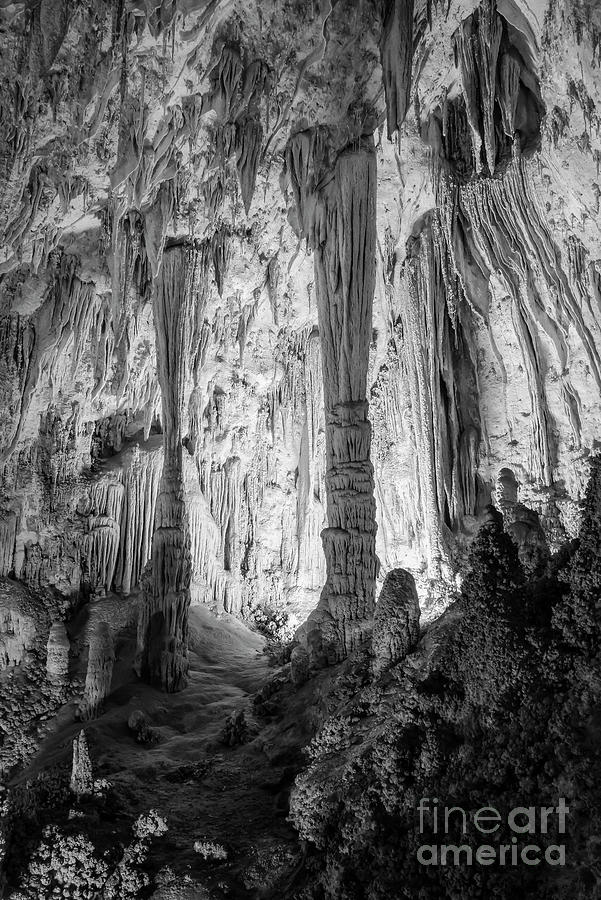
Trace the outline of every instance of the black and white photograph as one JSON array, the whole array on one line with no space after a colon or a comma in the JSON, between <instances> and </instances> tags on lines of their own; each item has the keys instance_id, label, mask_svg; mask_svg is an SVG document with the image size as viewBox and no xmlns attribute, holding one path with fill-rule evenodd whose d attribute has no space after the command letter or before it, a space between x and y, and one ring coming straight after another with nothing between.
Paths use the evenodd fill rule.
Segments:
<instances>
[{"instance_id":1,"label":"black and white photograph","mask_svg":"<svg viewBox=\"0 0 601 900\"><path fill-rule=\"evenodd\" d=\"M0 0L0 900L601 900L601 0Z\"/></svg>"}]
</instances>

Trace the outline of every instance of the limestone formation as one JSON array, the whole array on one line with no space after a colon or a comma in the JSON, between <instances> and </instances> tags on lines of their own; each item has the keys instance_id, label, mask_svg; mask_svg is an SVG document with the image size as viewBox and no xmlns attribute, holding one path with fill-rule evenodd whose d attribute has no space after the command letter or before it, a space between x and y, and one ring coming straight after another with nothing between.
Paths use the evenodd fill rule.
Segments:
<instances>
[{"instance_id":1,"label":"limestone formation","mask_svg":"<svg viewBox=\"0 0 601 900\"><path fill-rule=\"evenodd\" d=\"M308 652L303 646L300 645L293 648L290 661L290 675L292 683L299 686L308 680L310 672L310 658Z\"/></svg>"},{"instance_id":2,"label":"limestone formation","mask_svg":"<svg viewBox=\"0 0 601 900\"><path fill-rule=\"evenodd\" d=\"M189 528L184 496L182 431L183 396L191 337L189 325L194 309L195 254L193 248L184 243L171 245L164 253L160 274L154 292L154 311L156 335L158 372L162 401L163 447L163 470L156 505L150 569L146 578L138 628L138 645L137 672L143 678L169 692L180 689L185 685L188 655L188 609L190 602L191 565Z\"/></svg>"},{"instance_id":3,"label":"limestone formation","mask_svg":"<svg viewBox=\"0 0 601 900\"><path fill-rule=\"evenodd\" d=\"M597 437L601 388L599 280L598 24L590 2L551 4L546 13L522 2L415 4L409 0L343 0L330 4L172 4L68 4L49 0L34 10L19 2L0 9L2 40L0 274L0 454L4 464L0 510L0 573L75 601L81 596L137 596L149 561L161 473L163 421L155 301L167 258L179 246L194 247L197 297L186 328L190 339L189 371L181 388L184 498L190 525L192 599L241 616L272 602L291 608L302 621L315 607L327 573L319 536L326 522L326 432L322 378L320 257L326 248L344 148L359 154L374 134L376 157L375 287L364 399L369 400L378 554L385 567L424 571L423 594L452 585L457 551L490 498L501 465L523 472L530 509L556 508L564 532L583 488L586 452Z\"/></svg>"},{"instance_id":4,"label":"limestone formation","mask_svg":"<svg viewBox=\"0 0 601 900\"><path fill-rule=\"evenodd\" d=\"M50 681L59 685L64 685L68 679L69 661L70 644L64 621L57 621L52 624L47 643L46 672Z\"/></svg>"},{"instance_id":5,"label":"limestone formation","mask_svg":"<svg viewBox=\"0 0 601 900\"><path fill-rule=\"evenodd\" d=\"M374 658L374 670L376 674L401 661L415 648L419 638L420 607L414 578L410 573L402 569L396 569L387 573L376 606L372 637L372 650Z\"/></svg>"},{"instance_id":6,"label":"limestone formation","mask_svg":"<svg viewBox=\"0 0 601 900\"><path fill-rule=\"evenodd\" d=\"M115 655L113 639L109 625L105 622L99 621L93 627L90 638L86 676L83 697L78 708L77 717L85 721L96 718L101 711L104 701L110 692Z\"/></svg>"},{"instance_id":7,"label":"limestone formation","mask_svg":"<svg viewBox=\"0 0 601 900\"><path fill-rule=\"evenodd\" d=\"M92 765L89 753L86 735L84 730L82 729L73 741L72 762L72 767L70 783L70 789L78 798L92 794L93 790L93 784Z\"/></svg>"},{"instance_id":8,"label":"limestone formation","mask_svg":"<svg viewBox=\"0 0 601 900\"><path fill-rule=\"evenodd\" d=\"M405 268L407 296L400 313L403 330L403 347L402 366L409 395L409 409L417 453L414 463L416 476L419 480L419 502L422 521L426 527L427 558L431 577L439 580L448 566L448 530L462 524L466 516L476 515L480 499L475 474L477 470L481 428L478 403L478 385L475 361L469 347L467 335L471 327L471 310L463 308L458 318L455 309L456 295L445 275L446 248L444 234L436 218L424 222L420 236L410 243ZM455 387L460 383L465 387L460 392Z\"/></svg>"},{"instance_id":9,"label":"limestone formation","mask_svg":"<svg viewBox=\"0 0 601 900\"><path fill-rule=\"evenodd\" d=\"M549 545L540 521L539 514L519 501L519 487L517 479L511 469L505 467L500 470L497 482L496 497L497 504L503 516L503 523L505 531L511 536L517 545L520 560L525 569L529 573L541 574L550 557Z\"/></svg>"},{"instance_id":10,"label":"limestone formation","mask_svg":"<svg viewBox=\"0 0 601 900\"><path fill-rule=\"evenodd\" d=\"M411 72L413 57L413 36L414 4L413 0L383 0L383 11L382 34L380 41L382 72L386 98L388 135L390 139L401 127L409 107L411 84Z\"/></svg>"},{"instance_id":11,"label":"limestone formation","mask_svg":"<svg viewBox=\"0 0 601 900\"><path fill-rule=\"evenodd\" d=\"M14 563L15 547L17 528L17 516L12 510L0 518L0 577L5 577L11 574L14 568Z\"/></svg>"},{"instance_id":12,"label":"limestone formation","mask_svg":"<svg viewBox=\"0 0 601 900\"><path fill-rule=\"evenodd\" d=\"M370 457L371 431L366 393L375 273L375 212L376 162L372 142L366 138L356 147L348 147L340 153L323 191L305 203L307 165L318 165L321 149L317 137L311 136L308 148L298 150L293 177L298 189L297 209L311 243L315 246L315 272L322 359L326 429L326 491L328 526L322 533L327 569L326 581L317 610L307 621L307 642L313 658L331 663L343 658L366 638L373 612L378 563L375 550L376 531L373 469ZM306 222L308 202L313 206L311 223Z\"/></svg>"},{"instance_id":13,"label":"limestone formation","mask_svg":"<svg viewBox=\"0 0 601 900\"><path fill-rule=\"evenodd\" d=\"M26 659L28 653L35 645L37 626L35 619L29 616L23 611L13 607L0 609L0 668L18 665Z\"/></svg>"},{"instance_id":14,"label":"limestone formation","mask_svg":"<svg viewBox=\"0 0 601 900\"><path fill-rule=\"evenodd\" d=\"M130 714L127 723L128 727L134 735L137 742L143 744L152 744L156 742L158 738L156 731L149 725L148 716L143 710L137 709Z\"/></svg>"},{"instance_id":15,"label":"limestone formation","mask_svg":"<svg viewBox=\"0 0 601 900\"><path fill-rule=\"evenodd\" d=\"M283 897L293 886L308 896L468 895L521 896L526 871L433 866L425 880L400 830L412 793L483 781L498 785L499 810L514 806L503 764L529 801L535 783L542 798L573 784L579 810L601 809L592 785L601 781L571 750L577 731L593 748L598 679L597 591L592 566L564 566L579 532L588 467L601 439L601 17L598 0L261 0L34 0L0 0L0 774L10 787L1 811L18 824L6 845L9 879L40 878L6 890L35 898L67 886L44 869L58 854L22 847L21 832L37 837L63 776L43 769L64 750L61 704L75 696L102 749L103 766L128 771L142 744L159 738L166 771L152 765L112 791L118 832L138 789L183 785L213 764L219 784L244 760L242 780L208 804L227 844L238 790L254 795L259 742L278 771L265 778L283 810L298 759L305 759L295 822L319 852L290 859L266 833L256 834L257 869L251 875L234 834L218 878L225 895L248 889ZM589 896L599 872L589 857L598 835L577 833L571 877L553 885L551 866L532 867L545 896ZM281 663L300 624L289 662L265 687L261 641L238 618L278 635ZM112 822L105 833L81 842L97 871L111 862ZM260 741L237 748L246 696L254 695ZM83 890L126 895L156 889L121 875ZM54 844L72 849L91 820L83 804ZM266 855L291 863L273 883L261 882L260 859ZM189 754L208 749L229 713L224 753L191 762ZM112 679L132 701L113 729ZM154 704L153 688L175 691L189 692ZM444 667L430 664L449 639ZM145 704L154 729L142 718L129 712ZM569 586L554 575L560 566L576 582ZM529 756L552 744L548 760Z\"/></svg>"},{"instance_id":16,"label":"limestone formation","mask_svg":"<svg viewBox=\"0 0 601 900\"><path fill-rule=\"evenodd\" d=\"M230 747L245 743L248 739L248 725L244 710L239 710L234 712L227 718L222 731L221 738L222 743Z\"/></svg>"},{"instance_id":17,"label":"limestone formation","mask_svg":"<svg viewBox=\"0 0 601 900\"><path fill-rule=\"evenodd\" d=\"M48 610L45 603L46 598L37 595L21 585L8 579L0 579L0 672L3 668L18 666L25 663L31 658L43 652L50 626Z\"/></svg>"},{"instance_id":18,"label":"limestone formation","mask_svg":"<svg viewBox=\"0 0 601 900\"><path fill-rule=\"evenodd\" d=\"M377 552L387 568L425 569L424 593L453 580L456 550L488 502L500 464L516 467L528 483L530 509L554 506L567 521L583 487L583 460L598 431L601 382L599 297L597 27L588 5L551 6L546 17L519 3L450 4L449 10L397 0L221 10L219 4L134 6L46 4L30 18L24 3L3 8L3 111L0 317L3 473L0 524L0 572L67 597L134 596L144 586L157 604L153 577L143 586L157 510L190 534L190 597L241 616L272 600L307 618L327 577L319 536L329 516L336 524L325 534L330 569L346 527L331 472L333 436L370 422ZM358 328L364 389L356 402L369 401L369 415L323 395L322 378L332 382L330 341L323 310L339 309L330 260L346 169L362 161L374 133L379 170L366 178L374 205L375 304ZM158 487L171 465L158 447L172 420L163 415L165 373L160 335L171 327L157 302L171 255L195 255L194 302L185 309L189 370L178 386L186 463ZM337 601L367 622L373 589L360 564L357 585L344 585L344 565L328 577L328 599L313 619L334 635L315 652L335 660L364 637L362 626L351 636ZM168 654L183 655L187 574L183 572L168 608L177 610ZM361 527L364 554L372 555L372 526Z\"/></svg>"}]
</instances>

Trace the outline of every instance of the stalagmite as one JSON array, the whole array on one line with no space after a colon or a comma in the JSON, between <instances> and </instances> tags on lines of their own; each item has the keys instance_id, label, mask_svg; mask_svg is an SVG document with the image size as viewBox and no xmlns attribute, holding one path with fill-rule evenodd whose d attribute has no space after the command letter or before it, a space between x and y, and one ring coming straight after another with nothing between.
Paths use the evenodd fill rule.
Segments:
<instances>
[{"instance_id":1,"label":"stalagmite","mask_svg":"<svg viewBox=\"0 0 601 900\"><path fill-rule=\"evenodd\" d=\"M77 717L85 721L95 718L99 715L104 701L110 692L115 655L113 638L108 623L100 621L95 624L90 635L89 652L85 684L83 697L79 704Z\"/></svg>"},{"instance_id":2,"label":"stalagmite","mask_svg":"<svg viewBox=\"0 0 601 900\"><path fill-rule=\"evenodd\" d=\"M310 658L306 649L300 645L293 648L291 653L290 670L290 675L292 683L296 685L301 685L308 680L310 672Z\"/></svg>"},{"instance_id":3,"label":"stalagmite","mask_svg":"<svg viewBox=\"0 0 601 900\"><path fill-rule=\"evenodd\" d=\"M512 470L505 467L500 470L497 480L496 489L496 503L503 516L503 523L505 531L511 536L517 545L519 557L525 569L529 573L537 575L541 574L550 556L550 552L545 533L541 525L538 513L519 501L519 485Z\"/></svg>"},{"instance_id":4,"label":"stalagmite","mask_svg":"<svg viewBox=\"0 0 601 900\"><path fill-rule=\"evenodd\" d=\"M72 769L70 783L70 790L78 797L89 795L93 792L93 779L92 768L85 731L82 729L77 737L73 740Z\"/></svg>"},{"instance_id":5,"label":"stalagmite","mask_svg":"<svg viewBox=\"0 0 601 900\"><path fill-rule=\"evenodd\" d=\"M153 307L156 336L158 373L162 397L163 447L163 471L156 506L151 563L143 581L143 595L138 626L138 646L136 670L143 679L170 692L181 689L185 684L188 665L188 609L191 597L190 590L192 572L188 521L185 505L182 454L182 421L184 406L184 389L190 344L190 327L194 303L195 249L184 243L177 243L165 248L162 267L154 289Z\"/></svg>"},{"instance_id":6,"label":"stalagmite","mask_svg":"<svg viewBox=\"0 0 601 900\"><path fill-rule=\"evenodd\" d=\"M326 428L326 488L328 527L321 533L327 566L327 578L318 607L310 616L306 626L306 638L310 652L316 660L334 662L342 659L365 639L371 625L378 565L375 549L376 532L373 469L370 459L371 426L367 416L366 381L372 325L372 307L375 279L375 225L376 163L372 140L364 139L358 145L346 148L338 157L330 183L318 200L311 240L315 240L315 270L322 355Z\"/></svg>"},{"instance_id":7,"label":"stalagmite","mask_svg":"<svg viewBox=\"0 0 601 900\"><path fill-rule=\"evenodd\" d=\"M374 671L378 672L402 660L416 645L419 637L420 608L414 578L410 573L402 569L394 569L387 574L376 606L372 638L372 648L374 656Z\"/></svg>"},{"instance_id":8,"label":"stalagmite","mask_svg":"<svg viewBox=\"0 0 601 900\"><path fill-rule=\"evenodd\" d=\"M59 621L52 624L47 644L46 672L50 681L59 685L65 684L68 678L69 656L70 644L65 625L63 621Z\"/></svg>"}]
</instances>

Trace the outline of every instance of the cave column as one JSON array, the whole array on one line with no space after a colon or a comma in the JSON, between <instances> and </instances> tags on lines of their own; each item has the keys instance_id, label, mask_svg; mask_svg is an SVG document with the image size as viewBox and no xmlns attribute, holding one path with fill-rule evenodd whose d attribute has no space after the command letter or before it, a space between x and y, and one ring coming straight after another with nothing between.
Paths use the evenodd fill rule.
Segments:
<instances>
[{"instance_id":1,"label":"cave column","mask_svg":"<svg viewBox=\"0 0 601 900\"><path fill-rule=\"evenodd\" d=\"M161 268L155 280L153 294L153 312L156 336L158 376L162 399L163 449L164 454L163 469L157 498L150 564L142 578L142 593L138 632L138 648L135 671L146 681L171 693L185 686L188 667L188 611L190 603L191 563L190 539L185 502L182 451L182 425L186 368L190 339L194 267L194 250L184 243L164 248Z\"/></svg>"},{"instance_id":2,"label":"cave column","mask_svg":"<svg viewBox=\"0 0 601 900\"><path fill-rule=\"evenodd\" d=\"M326 487L328 527L321 533L327 568L326 582L318 606L307 622L307 643L314 661L336 662L346 657L368 635L373 617L378 563L375 546L376 520L373 467L370 458L371 432L366 394L375 281L376 221L376 161L373 138L355 142L338 156L332 181L320 203L324 205L325 229L315 251L315 279L322 355L326 430Z\"/></svg>"}]
</instances>

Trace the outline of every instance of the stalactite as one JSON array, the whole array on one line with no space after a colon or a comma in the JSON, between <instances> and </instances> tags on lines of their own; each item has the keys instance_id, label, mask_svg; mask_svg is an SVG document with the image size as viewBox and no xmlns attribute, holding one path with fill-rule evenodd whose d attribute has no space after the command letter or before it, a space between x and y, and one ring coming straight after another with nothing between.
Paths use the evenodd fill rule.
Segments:
<instances>
[{"instance_id":1,"label":"stalactite","mask_svg":"<svg viewBox=\"0 0 601 900\"><path fill-rule=\"evenodd\" d=\"M143 0L142 6L145 8L145 20L151 34L155 38L169 29L176 15L176 4L175 0L160 0L160 3L155 0Z\"/></svg>"},{"instance_id":2,"label":"stalactite","mask_svg":"<svg viewBox=\"0 0 601 900\"><path fill-rule=\"evenodd\" d=\"M0 455L0 459L4 465L15 450L20 440L33 397L43 374L51 382L69 378L73 379L84 361L84 354L91 345L96 357L91 361L93 371L97 373L98 383L104 383L109 363L109 349L112 343L107 334L107 341L102 340L102 331L107 329L106 309L103 301L96 291L94 282L83 282L77 274L79 262L76 257L63 253L55 254L54 273L54 282L44 302L32 318L32 328L27 340L28 360L24 377L17 423L12 436Z\"/></svg>"},{"instance_id":3,"label":"stalactite","mask_svg":"<svg viewBox=\"0 0 601 900\"><path fill-rule=\"evenodd\" d=\"M409 408L416 451L416 481L418 488L420 518L425 532L425 553L430 578L440 578L444 567L448 566L448 536L451 530L461 528L465 517L475 515L477 511L476 471L478 466L480 433L475 355L471 342L473 325L469 307L460 293L458 305L449 305L448 298L449 286L446 252L446 238L434 213L425 221L420 234L410 246L406 265L405 302L401 308L402 336L401 359L409 392Z\"/></svg>"},{"instance_id":4,"label":"stalactite","mask_svg":"<svg viewBox=\"0 0 601 900\"><path fill-rule=\"evenodd\" d=\"M380 49L382 72L386 98L388 135L390 139L400 129L409 107L411 88L411 74L413 55L413 24L414 0L383 0L383 11L382 35L380 41Z\"/></svg>"},{"instance_id":5,"label":"stalactite","mask_svg":"<svg viewBox=\"0 0 601 900\"><path fill-rule=\"evenodd\" d=\"M86 566L91 589L96 594L104 594L111 587L118 555L120 530L119 525L109 516L90 516L89 525L89 532L86 536L84 542Z\"/></svg>"},{"instance_id":6,"label":"stalactite","mask_svg":"<svg viewBox=\"0 0 601 900\"><path fill-rule=\"evenodd\" d=\"M462 22L455 35L455 57L461 76L461 85L471 140L475 174L481 174L485 161L488 176L493 176L500 163L509 159L516 148L523 153L537 149L540 142L540 123L544 111L538 79L521 60L520 48L512 46L512 38L505 19L498 13L496 0L483 0L476 10ZM520 122L515 120L520 109ZM484 160L481 154L484 146Z\"/></svg>"},{"instance_id":7,"label":"stalactite","mask_svg":"<svg viewBox=\"0 0 601 900\"><path fill-rule=\"evenodd\" d=\"M81 410L75 402L70 411L62 415L54 405L49 405L41 418L34 456L32 461L41 483L42 489L41 497L44 517L51 516L67 510L72 499L73 486L76 481L80 468L88 459L88 437L85 424L81 420Z\"/></svg>"},{"instance_id":8,"label":"stalactite","mask_svg":"<svg viewBox=\"0 0 601 900\"><path fill-rule=\"evenodd\" d=\"M223 46L218 63L210 73L211 80L213 84L213 91L207 102L207 108L212 108L216 112L219 119L225 121L229 118L234 108L242 82L243 74L243 66L238 48L232 44Z\"/></svg>"},{"instance_id":9,"label":"stalactite","mask_svg":"<svg viewBox=\"0 0 601 900\"><path fill-rule=\"evenodd\" d=\"M138 650L136 668L140 676L168 691L180 690L185 684L188 665L188 612L192 571L190 551L190 536L185 505L182 454L182 422L184 407L184 388L190 348L190 323L193 319L195 264L195 251L193 247L180 243L165 248L160 274L155 286L153 304L157 349L157 365L162 398L163 442L163 471L157 499L150 568L145 578L138 630Z\"/></svg>"},{"instance_id":10,"label":"stalactite","mask_svg":"<svg viewBox=\"0 0 601 900\"><path fill-rule=\"evenodd\" d=\"M219 295L222 296L223 292L223 286L231 254L231 235L229 230L226 226L222 226L214 233L211 244L211 249L215 280Z\"/></svg>"},{"instance_id":11,"label":"stalactite","mask_svg":"<svg viewBox=\"0 0 601 900\"><path fill-rule=\"evenodd\" d=\"M461 81L468 123L472 139L472 148L475 170L478 175L482 169L481 153L482 139L480 129L480 109L478 67L478 62L475 52L475 39L473 33L473 20L470 16L461 25L456 35L456 52L458 65L461 75Z\"/></svg>"},{"instance_id":12,"label":"stalactite","mask_svg":"<svg viewBox=\"0 0 601 900\"><path fill-rule=\"evenodd\" d=\"M219 555L223 562L224 571L238 571L240 564L239 553L240 527L241 489L240 458L231 456L223 466L216 467L212 466L209 472L205 469L201 474L201 489L208 504L212 520L218 527L220 538Z\"/></svg>"},{"instance_id":13,"label":"stalactite","mask_svg":"<svg viewBox=\"0 0 601 900\"><path fill-rule=\"evenodd\" d=\"M15 546L17 529L17 514L13 511L9 511L4 514L0 520L0 577L5 577L13 571L14 567Z\"/></svg>"},{"instance_id":14,"label":"stalactite","mask_svg":"<svg viewBox=\"0 0 601 900\"><path fill-rule=\"evenodd\" d=\"M279 300L279 290L281 274L280 266L277 254L269 260L267 267L266 281L269 300L272 312L273 322L277 327L279 324L279 310L278 306Z\"/></svg>"},{"instance_id":15,"label":"stalactite","mask_svg":"<svg viewBox=\"0 0 601 900\"><path fill-rule=\"evenodd\" d=\"M205 496L198 487L198 477L196 472L186 478L186 483L192 486L188 494L187 502L191 539L193 601L209 604L220 610L225 609L225 581L221 551L221 533L218 525L213 518Z\"/></svg>"},{"instance_id":16,"label":"stalactite","mask_svg":"<svg viewBox=\"0 0 601 900\"><path fill-rule=\"evenodd\" d=\"M163 248L168 229L174 215L175 209L172 188L172 182L168 180L161 182L159 176L159 184L156 194L156 198L144 216L145 240L145 246L153 277L156 278L161 265ZM156 184L155 175L149 178L149 185ZM143 188L139 193L144 194Z\"/></svg>"},{"instance_id":17,"label":"stalactite","mask_svg":"<svg viewBox=\"0 0 601 900\"><path fill-rule=\"evenodd\" d=\"M252 115L249 115L236 123L236 152L237 168L241 194L246 214L248 215L254 192L259 161L263 138L263 129L259 118Z\"/></svg>"},{"instance_id":18,"label":"stalactite","mask_svg":"<svg viewBox=\"0 0 601 900\"><path fill-rule=\"evenodd\" d=\"M143 450L135 445L126 456L123 467L124 508L121 520L119 551L114 580L116 590L127 596L139 583L141 574L151 555L153 527L162 466L162 450Z\"/></svg>"},{"instance_id":19,"label":"stalactite","mask_svg":"<svg viewBox=\"0 0 601 900\"><path fill-rule=\"evenodd\" d=\"M501 57L500 72L501 87L499 95L499 100L502 112L503 127L506 135L512 138L515 132L515 119L520 86L520 77L521 67L518 61L510 54L506 53Z\"/></svg>"},{"instance_id":20,"label":"stalactite","mask_svg":"<svg viewBox=\"0 0 601 900\"><path fill-rule=\"evenodd\" d=\"M502 34L502 27L500 18L497 14L495 0L484 0L479 9L478 30L478 40L480 64L479 68L481 95L481 109L483 121L484 143L487 163L490 174L494 174L497 153L495 135L494 108L497 90L496 77L497 62Z\"/></svg>"},{"instance_id":21,"label":"stalactite","mask_svg":"<svg viewBox=\"0 0 601 900\"><path fill-rule=\"evenodd\" d=\"M207 211L207 216L211 221L215 221L220 217L225 197L225 174L221 171L217 171L209 175L203 182L202 189L203 197Z\"/></svg>"},{"instance_id":22,"label":"stalactite","mask_svg":"<svg viewBox=\"0 0 601 900\"><path fill-rule=\"evenodd\" d=\"M512 301L511 312L527 372L533 418L531 460L532 471L542 483L549 485L552 479L553 449L550 437L550 421L545 386L544 357L539 346L538 329L547 335L556 353L565 396L569 406L573 407L571 396L578 405L577 394L569 378L567 331L569 324L574 328L585 350L594 380L601 390L601 357L592 333L583 316L583 310L562 269L559 251L545 222L526 162L519 159L509 167L503 179L465 186L461 191L461 213L465 218L477 252L492 272L501 273ZM581 439L577 429L574 436L577 442Z\"/></svg>"},{"instance_id":23,"label":"stalactite","mask_svg":"<svg viewBox=\"0 0 601 900\"><path fill-rule=\"evenodd\" d=\"M318 228L319 220L317 212L318 196L318 187L321 183L322 176L327 177L331 167L327 128L320 126L293 133L286 146L286 166L285 171L292 189L295 204L291 212L295 218L291 223L297 232L306 238L308 245L312 248L317 246L325 237Z\"/></svg>"},{"instance_id":24,"label":"stalactite","mask_svg":"<svg viewBox=\"0 0 601 900\"><path fill-rule=\"evenodd\" d=\"M84 538L83 547L84 561L91 590L95 593L103 594L112 589L119 551L121 526L124 496L124 485L120 482L112 482L100 481L93 486L90 499L92 513L88 518L88 532Z\"/></svg>"},{"instance_id":25,"label":"stalactite","mask_svg":"<svg viewBox=\"0 0 601 900\"><path fill-rule=\"evenodd\" d=\"M256 289L253 293L253 302L242 305L239 316L237 333L236 338L239 345L240 357L240 364L242 365L244 359L244 355L248 334L258 313L261 302L261 293L260 289Z\"/></svg>"},{"instance_id":26,"label":"stalactite","mask_svg":"<svg viewBox=\"0 0 601 900\"><path fill-rule=\"evenodd\" d=\"M324 450L323 441L324 419L321 356L318 328L311 323L300 330L282 328L278 336L276 359L276 368L283 375L274 385L269 395L269 423L274 444L293 442L298 448L298 460L295 510L287 509L285 514L291 518L288 528L295 540L286 539L286 530L282 528L282 558L288 559L287 566L295 581L306 590L314 591L323 585L325 577L325 562L319 536L324 524L325 513L322 501L325 497L323 462Z\"/></svg>"}]
</instances>

